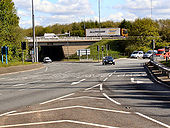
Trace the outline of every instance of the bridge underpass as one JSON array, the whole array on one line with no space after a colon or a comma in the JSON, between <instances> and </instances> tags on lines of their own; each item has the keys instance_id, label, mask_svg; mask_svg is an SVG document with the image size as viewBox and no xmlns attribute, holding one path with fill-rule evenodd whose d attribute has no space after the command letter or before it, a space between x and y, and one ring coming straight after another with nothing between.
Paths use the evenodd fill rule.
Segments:
<instances>
[{"instance_id":1,"label":"bridge underpass","mask_svg":"<svg viewBox=\"0 0 170 128\"><path fill-rule=\"evenodd\" d=\"M39 61L43 61L43 58L48 56L49 57L53 60L51 61L59 61L72 55L76 53L76 51L80 49L84 49L88 48L91 44L95 43L101 40L101 38L96 38L98 37L93 38L89 38L83 37L84 38L77 37L79 38L74 38L70 37L70 38L59 39L49 38L48 39L44 38L36 38L36 46L38 46L39 51L38 53ZM28 39L27 38L29 46L30 50L33 49L33 42L32 38Z\"/></svg>"},{"instance_id":2,"label":"bridge underpass","mask_svg":"<svg viewBox=\"0 0 170 128\"><path fill-rule=\"evenodd\" d=\"M54 61L59 61L63 59L64 59L65 55L64 57L64 52L62 46L41 46L39 52L39 61L43 61L44 56L45 57L49 57Z\"/></svg>"}]
</instances>

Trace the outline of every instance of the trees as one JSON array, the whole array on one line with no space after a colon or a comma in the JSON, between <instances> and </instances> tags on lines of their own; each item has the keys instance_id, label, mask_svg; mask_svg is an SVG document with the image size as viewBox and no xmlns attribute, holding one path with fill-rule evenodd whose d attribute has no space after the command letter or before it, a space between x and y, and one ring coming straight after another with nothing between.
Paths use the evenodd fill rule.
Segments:
<instances>
[{"instance_id":1,"label":"trees","mask_svg":"<svg viewBox=\"0 0 170 128\"><path fill-rule=\"evenodd\" d=\"M129 38L129 44L127 48L126 47L126 51L133 52L131 51L138 50L142 50L146 52L147 50L151 49L151 43L153 39L155 40L157 48L159 44L160 41L161 43L161 40L159 34L158 28L159 25L154 21L149 18L144 18L142 19L137 19L132 23L132 27L131 27L129 35L132 35Z\"/></svg>"},{"instance_id":2,"label":"trees","mask_svg":"<svg viewBox=\"0 0 170 128\"><path fill-rule=\"evenodd\" d=\"M15 10L14 3L11 1L13 0L1 0L0 3L0 36L0 46L5 46L5 45L9 47L9 52L8 59L10 60L15 59L19 59L19 51L21 50L20 45L20 43L24 36L21 34L23 33L19 26L19 18L16 13L16 8Z\"/></svg>"}]
</instances>

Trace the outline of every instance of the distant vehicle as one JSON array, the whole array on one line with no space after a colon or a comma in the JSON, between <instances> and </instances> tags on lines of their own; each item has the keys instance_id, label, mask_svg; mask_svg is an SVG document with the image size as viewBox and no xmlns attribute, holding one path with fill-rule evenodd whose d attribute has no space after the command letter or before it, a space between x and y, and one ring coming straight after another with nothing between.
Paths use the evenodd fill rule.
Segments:
<instances>
[{"instance_id":1,"label":"distant vehicle","mask_svg":"<svg viewBox=\"0 0 170 128\"><path fill-rule=\"evenodd\" d=\"M52 63L52 61L49 57L45 57L43 60L44 63Z\"/></svg>"},{"instance_id":2,"label":"distant vehicle","mask_svg":"<svg viewBox=\"0 0 170 128\"><path fill-rule=\"evenodd\" d=\"M156 56L160 56L159 57L163 55L165 53L165 49L164 48L162 49L158 49L158 51L156 55Z\"/></svg>"},{"instance_id":3,"label":"distant vehicle","mask_svg":"<svg viewBox=\"0 0 170 128\"><path fill-rule=\"evenodd\" d=\"M143 58L144 52L142 51L135 51L131 54L130 58Z\"/></svg>"},{"instance_id":4,"label":"distant vehicle","mask_svg":"<svg viewBox=\"0 0 170 128\"><path fill-rule=\"evenodd\" d=\"M158 49L158 53L155 55L159 57L161 56L165 58L167 57L168 59L170 56L170 48L168 47L164 47L166 48Z\"/></svg>"},{"instance_id":5,"label":"distant vehicle","mask_svg":"<svg viewBox=\"0 0 170 128\"><path fill-rule=\"evenodd\" d=\"M44 36L44 38L54 38L58 39L58 36L56 34L52 33L45 33Z\"/></svg>"},{"instance_id":6,"label":"distant vehicle","mask_svg":"<svg viewBox=\"0 0 170 128\"><path fill-rule=\"evenodd\" d=\"M86 36L89 37L99 37L97 36L105 37L109 37L122 36L127 37L128 35L127 29L122 29L124 28L120 29L122 28L99 28L101 29L97 28L92 28L94 29L86 29Z\"/></svg>"},{"instance_id":7,"label":"distant vehicle","mask_svg":"<svg viewBox=\"0 0 170 128\"><path fill-rule=\"evenodd\" d=\"M104 65L108 64L112 64L115 65L115 60L110 56L105 56L107 57L103 57L102 64Z\"/></svg>"},{"instance_id":8,"label":"distant vehicle","mask_svg":"<svg viewBox=\"0 0 170 128\"><path fill-rule=\"evenodd\" d=\"M143 56L144 60L146 58L150 58L153 54L153 50L150 50L144 54ZM157 52L157 50L154 50L154 56Z\"/></svg>"}]
</instances>

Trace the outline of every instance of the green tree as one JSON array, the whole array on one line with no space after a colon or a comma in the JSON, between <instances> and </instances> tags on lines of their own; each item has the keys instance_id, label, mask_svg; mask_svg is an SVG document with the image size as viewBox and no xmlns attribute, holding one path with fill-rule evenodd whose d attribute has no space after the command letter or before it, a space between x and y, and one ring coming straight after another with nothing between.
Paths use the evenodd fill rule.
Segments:
<instances>
[{"instance_id":1,"label":"green tree","mask_svg":"<svg viewBox=\"0 0 170 128\"><path fill-rule=\"evenodd\" d=\"M130 21L126 21L125 19L120 23L119 28L131 29L132 27L132 23Z\"/></svg>"},{"instance_id":2,"label":"green tree","mask_svg":"<svg viewBox=\"0 0 170 128\"><path fill-rule=\"evenodd\" d=\"M151 49L151 43L154 38L155 41L157 45L158 43L162 41L161 40L159 36L158 25L156 22L148 18L145 18L141 19L136 19L135 22L132 23L132 26L130 30L130 35L128 39L129 39L129 43L127 48L125 49L129 52L131 52L135 50L142 50L146 52L147 50Z\"/></svg>"},{"instance_id":3,"label":"green tree","mask_svg":"<svg viewBox=\"0 0 170 128\"><path fill-rule=\"evenodd\" d=\"M0 3L0 46L5 46L5 45L9 47L9 53L8 58L10 61L15 59L20 60L20 56L19 58L21 51L20 53L21 49L20 43L23 39L24 41L23 31L19 26L19 18L16 13L16 8L15 10L14 3L13 4L12 0L1 0Z\"/></svg>"}]
</instances>

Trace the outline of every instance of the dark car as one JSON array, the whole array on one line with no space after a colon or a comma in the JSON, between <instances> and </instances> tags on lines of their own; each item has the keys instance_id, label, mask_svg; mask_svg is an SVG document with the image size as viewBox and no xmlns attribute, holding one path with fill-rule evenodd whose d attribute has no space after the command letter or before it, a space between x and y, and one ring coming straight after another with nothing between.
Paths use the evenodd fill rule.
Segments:
<instances>
[{"instance_id":1,"label":"dark car","mask_svg":"<svg viewBox=\"0 0 170 128\"><path fill-rule=\"evenodd\" d=\"M111 56L107 56L103 58L102 63L104 65L108 64L112 64L115 65L115 61Z\"/></svg>"}]
</instances>

